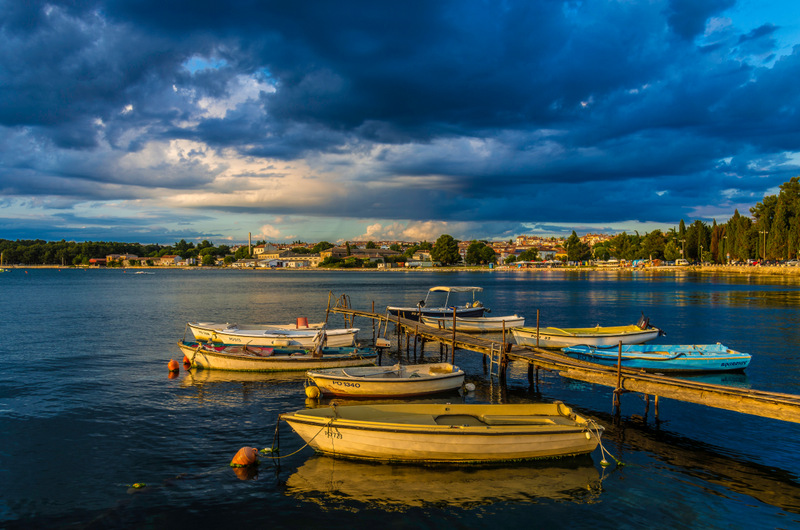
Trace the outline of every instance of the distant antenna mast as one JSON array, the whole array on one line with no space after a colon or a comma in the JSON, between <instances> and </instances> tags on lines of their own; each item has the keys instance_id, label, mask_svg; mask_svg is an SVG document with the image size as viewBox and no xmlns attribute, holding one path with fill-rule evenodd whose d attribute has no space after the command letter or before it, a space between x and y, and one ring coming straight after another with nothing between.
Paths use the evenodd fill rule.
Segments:
<instances>
[{"instance_id":1,"label":"distant antenna mast","mask_svg":"<svg viewBox=\"0 0 800 530\"><path fill-rule=\"evenodd\" d=\"M252 255L252 250L251 233L248 233L248 256Z\"/></svg>"}]
</instances>

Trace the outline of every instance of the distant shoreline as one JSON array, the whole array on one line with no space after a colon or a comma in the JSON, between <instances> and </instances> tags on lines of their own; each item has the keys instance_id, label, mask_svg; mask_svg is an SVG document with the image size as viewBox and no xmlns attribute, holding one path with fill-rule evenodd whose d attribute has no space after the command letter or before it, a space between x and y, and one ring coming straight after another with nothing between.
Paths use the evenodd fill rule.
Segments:
<instances>
[{"instance_id":1,"label":"distant shoreline","mask_svg":"<svg viewBox=\"0 0 800 530\"><path fill-rule=\"evenodd\" d=\"M733 266L729 265L685 266L662 266L638 268L628 267L609 268L593 267L518 268L511 266L501 266L492 268L471 266L457 267L368 269L358 268L309 268L249 269L234 269L230 267L217 267L213 266L199 267L94 267L43 265L4 265L5 269L15 270L34 269L74 269L97 270L118 270L122 272L182 270L194 271L201 270L240 270L244 272L267 273L275 271L312 272L328 271L351 272L362 272L366 271L412 273L427 272L431 273L448 272L513 272L523 274L528 273L533 274L555 272L620 273L636 273L691 272L707 274L720 273L753 276L800 276L800 267L774 266Z\"/></svg>"}]
</instances>

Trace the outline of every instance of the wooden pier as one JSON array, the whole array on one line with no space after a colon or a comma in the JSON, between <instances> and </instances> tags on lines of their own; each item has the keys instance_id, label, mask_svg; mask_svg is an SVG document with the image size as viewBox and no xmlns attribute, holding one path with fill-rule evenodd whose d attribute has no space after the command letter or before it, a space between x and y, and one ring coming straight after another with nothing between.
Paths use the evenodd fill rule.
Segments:
<instances>
[{"instance_id":1,"label":"wooden pier","mask_svg":"<svg viewBox=\"0 0 800 530\"><path fill-rule=\"evenodd\" d=\"M800 423L800 396L703 383L628 369L603 366L574 359L551 350L509 344L507 340L491 341L483 337L430 327L416 321L374 312L374 306L372 311L359 311L337 303L336 307L329 307L329 311L343 315L347 324L352 325L355 318L363 318L377 321L379 330L383 324L394 323L398 346L401 350L404 337L407 353L413 339L415 352L417 343L434 342L440 344L440 352L445 356L448 348L453 361L456 349L473 351L484 355L484 360L489 362L490 375L503 379L509 362L515 361L528 363L528 382L535 383L540 368L571 379L607 386L613 388L614 404L619 407L619 397L622 393L635 392L645 395L649 408L649 395L655 396L656 417L658 413L658 398L662 397L701 405L790 422Z\"/></svg>"}]
</instances>

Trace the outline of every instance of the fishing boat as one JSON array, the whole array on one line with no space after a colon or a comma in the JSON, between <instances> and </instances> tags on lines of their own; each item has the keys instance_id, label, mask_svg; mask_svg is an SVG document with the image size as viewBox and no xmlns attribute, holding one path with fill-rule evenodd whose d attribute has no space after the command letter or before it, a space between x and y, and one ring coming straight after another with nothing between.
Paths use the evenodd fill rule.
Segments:
<instances>
[{"instance_id":1,"label":"fishing boat","mask_svg":"<svg viewBox=\"0 0 800 530\"><path fill-rule=\"evenodd\" d=\"M349 368L332 368L308 371L306 374L320 390L323 395L355 397L406 397L432 394L455 390L463 385L465 374L461 369L449 363L436 363L412 365L376 366Z\"/></svg>"},{"instance_id":2,"label":"fishing boat","mask_svg":"<svg viewBox=\"0 0 800 530\"><path fill-rule=\"evenodd\" d=\"M289 371L304 371L323 368L363 366L373 364L378 354L374 349L353 347L320 347L316 349L282 348L245 345L226 345L212 344L193 341L179 341L177 345L194 368L258 372Z\"/></svg>"},{"instance_id":3,"label":"fishing boat","mask_svg":"<svg viewBox=\"0 0 800 530\"><path fill-rule=\"evenodd\" d=\"M594 450L599 443L603 428L587 418L579 415L563 403L539 404L392 404L336 406L306 409L280 415L301 438L316 451L336 457L395 462L432 463L476 463L556 457L588 453Z\"/></svg>"},{"instance_id":4,"label":"fishing boat","mask_svg":"<svg viewBox=\"0 0 800 530\"><path fill-rule=\"evenodd\" d=\"M514 315L491 317L456 317L455 322L456 330L460 332L471 333L495 332L514 327L519 327L524 326L525 317ZM423 324L440 329L453 330L453 316L436 317L423 315L419 318Z\"/></svg>"},{"instance_id":5,"label":"fishing boat","mask_svg":"<svg viewBox=\"0 0 800 530\"><path fill-rule=\"evenodd\" d=\"M387 312L391 315L414 320L419 320L420 316L440 317L453 316L454 310L457 317L480 317L491 310L484 307L482 303L475 298L475 294L482 291L481 287L459 287L436 286L428 290L426 298L413 307L387 306ZM466 298L465 293L471 294L471 300Z\"/></svg>"},{"instance_id":6,"label":"fishing boat","mask_svg":"<svg viewBox=\"0 0 800 530\"><path fill-rule=\"evenodd\" d=\"M331 347L347 347L355 344L355 337L359 329L355 328L325 329L324 324L301 326L293 324L279 325L248 325L212 323L208 322L189 322L187 325L196 341L211 341L226 344L246 344L252 346L268 346L281 347L292 346L309 348L322 341L324 345Z\"/></svg>"},{"instance_id":7,"label":"fishing boat","mask_svg":"<svg viewBox=\"0 0 800 530\"><path fill-rule=\"evenodd\" d=\"M745 370L751 360L751 355L730 349L719 343L707 345L625 345L621 347L621 356L618 346L604 347L575 346L563 348L562 351L571 357L603 365L615 365L620 361L623 368L638 369L650 372L715 372Z\"/></svg>"},{"instance_id":8,"label":"fishing boat","mask_svg":"<svg viewBox=\"0 0 800 530\"><path fill-rule=\"evenodd\" d=\"M641 344L665 334L662 330L649 324L649 319L642 317L637 324L624 326L601 326L582 328L568 328L546 327L541 328L525 327L513 327L510 331L517 344L525 346L559 348L581 345L596 346L609 346L621 344Z\"/></svg>"}]
</instances>

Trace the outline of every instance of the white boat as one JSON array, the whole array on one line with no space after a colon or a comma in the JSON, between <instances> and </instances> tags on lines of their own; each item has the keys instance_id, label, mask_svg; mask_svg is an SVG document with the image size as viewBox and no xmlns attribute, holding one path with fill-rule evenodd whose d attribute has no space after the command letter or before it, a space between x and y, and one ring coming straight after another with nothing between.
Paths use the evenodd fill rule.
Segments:
<instances>
[{"instance_id":1,"label":"white boat","mask_svg":"<svg viewBox=\"0 0 800 530\"><path fill-rule=\"evenodd\" d=\"M387 306L387 312L392 315L414 320L418 320L422 316L441 317L452 316L455 310L456 316L467 317L479 317L489 310L484 307L482 303L475 298L475 294L482 291L482 287L456 287L438 286L429 289L425 299L413 307ZM471 293L471 300L459 299L464 293ZM453 292L457 295L451 299ZM437 293L445 293L443 295Z\"/></svg>"},{"instance_id":2,"label":"white boat","mask_svg":"<svg viewBox=\"0 0 800 530\"><path fill-rule=\"evenodd\" d=\"M355 338L359 328L324 329L324 323L317 325L310 325L306 328L293 325L250 325L189 322L187 325L195 339L199 341L211 341L226 344L245 344L255 346L271 346L280 347L293 346L310 348L322 341L324 345L331 347L343 347L355 345Z\"/></svg>"},{"instance_id":3,"label":"white boat","mask_svg":"<svg viewBox=\"0 0 800 530\"><path fill-rule=\"evenodd\" d=\"M524 326L525 318L515 314L513 315L490 317L456 317L456 330L460 332L471 333L494 332L513 327L517 327ZM419 320L424 324L435 328L452 330L453 326L453 317L435 317L423 315Z\"/></svg>"},{"instance_id":4,"label":"white boat","mask_svg":"<svg viewBox=\"0 0 800 530\"><path fill-rule=\"evenodd\" d=\"M590 453L598 445L603 428L561 403L543 404L498 405L476 404L410 404L335 406L301 410L280 415L302 439L316 451L338 457L383 461L425 463L456 463L493 462L554 457Z\"/></svg>"},{"instance_id":5,"label":"white boat","mask_svg":"<svg viewBox=\"0 0 800 530\"><path fill-rule=\"evenodd\" d=\"M601 326L582 328L567 328L545 327L541 328L525 327L517 327L510 330L517 344L525 346L556 348L581 345L596 346L611 346L621 344L641 344L654 339L665 333L661 330L649 324L649 319L643 318L637 324L624 326Z\"/></svg>"},{"instance_id":6,"label":"white boat","mask_svg":"<svg viewBox=\"0 0 800 530\"><path fill-rule=\"evenodd\" d=\"M437 363L433 364L378 366L347 368L333 368L309 371L305 374L312 380L324 395L355 397L405 397L431 394L455 390L463 385L465 373L456 366L449 363Z\"/></svg>"},{"instance_id":7,"label":"white boat","mask_svg":"<svg viewBox=\"0 0 800 530\"><path fill-rule=\"evenodd\" d=\"M377 354L374 350L354 347L320 348L317 351L293 348L279 348L238 345L216 345L197 342L179 341L178 346L194 368L257 372L292 371L304 371L323 368L364 366L374 364Z\"/></svg>"}]
</instances>

